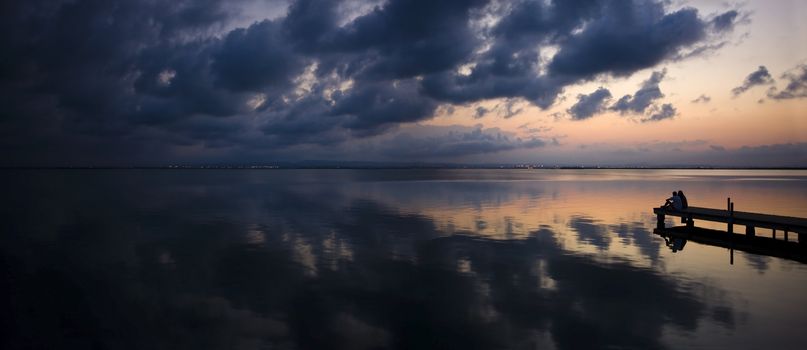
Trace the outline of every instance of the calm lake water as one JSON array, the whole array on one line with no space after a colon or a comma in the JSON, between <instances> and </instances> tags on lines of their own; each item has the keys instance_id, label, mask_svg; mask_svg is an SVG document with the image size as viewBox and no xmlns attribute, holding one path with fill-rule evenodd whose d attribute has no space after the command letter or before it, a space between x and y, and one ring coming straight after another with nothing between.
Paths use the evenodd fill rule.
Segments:
<instances>
[{"instance_id":1,"label":"calm lake water","mask_svg":"<svg viewBox=\"0 0 807 350\"><path fill-rule=\"evenodd\" d=\"M454 349L737 348L807 349L807 264L735 251L733 266L727 249L690 243L675 253L656 235L653 211L674 190L684 190L692 206L724 208L728 196L735 202L735 210L807 217L807 171L581 170L0 170L4 203L0 212L1 335L2 349L45 348L179 349L186 348L244 349L407 349L450 348Z\"/></svg>"}]
</instances>

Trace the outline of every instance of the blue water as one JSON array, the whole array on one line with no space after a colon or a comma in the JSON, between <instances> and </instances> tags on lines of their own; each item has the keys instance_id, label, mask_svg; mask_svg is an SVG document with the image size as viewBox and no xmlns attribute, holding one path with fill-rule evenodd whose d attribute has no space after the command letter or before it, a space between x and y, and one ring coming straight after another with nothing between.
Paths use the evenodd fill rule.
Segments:
<instances>
[{"instance_id":1,"label":"blue water","mask_svg":"<svg viewBox=\"0 0 807 350\"><path fill-rule=\"evenodd\" d=\"M187 348L323 349L532 348L561 349L630 348L640 349L697 347L803 349L806 343L807 266L793 261L735 251L732 265L729 250L690 242L675 253L653 232L656 222L652 212L673 190L684 189L691 205L722 208L730 196L738 210L807 217L807 171L597 170L0 170L4 204L0 213L1 349L60 348L170 349Z\"/></svg>"}]
</instances>

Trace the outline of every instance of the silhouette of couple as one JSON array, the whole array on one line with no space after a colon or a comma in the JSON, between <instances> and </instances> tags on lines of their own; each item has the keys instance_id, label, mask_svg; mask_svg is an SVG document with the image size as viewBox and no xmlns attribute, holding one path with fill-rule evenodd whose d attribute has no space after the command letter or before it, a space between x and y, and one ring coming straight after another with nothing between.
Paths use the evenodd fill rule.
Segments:
<instances>
[{"instance_id":1,"label":"silhouette of couple","mask_svg":"<svg viewBox=\"0 0 807 350\"><path fill-rule=\"evenodd\" d=\"M680 211L687 208L688 204L687 199L682 190L676 191L678 192L672 191L672 197L666 199L665 203L661 208L674 210L676 211Z\"/></svg>"}]
</instances>

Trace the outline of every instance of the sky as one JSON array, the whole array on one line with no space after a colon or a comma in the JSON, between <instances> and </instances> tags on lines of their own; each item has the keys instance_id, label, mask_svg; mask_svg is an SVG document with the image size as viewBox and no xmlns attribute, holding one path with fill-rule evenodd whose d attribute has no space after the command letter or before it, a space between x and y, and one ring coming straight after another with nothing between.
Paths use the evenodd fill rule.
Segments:
<instances>
[{"instance_id":1,"label":"sky","mask_svg":"<svg viewBox=\"0 0 807 350\"><path fill-rule=\"evenodd\" d=\"M555 0L523 1L458 0L233 1L32 0L0 3L0 166L115 166L222 163L265 163L309 160L450 163L518 163L599 166L807 166L807 7L804 1Z\"/></svg>"}]
</instances>

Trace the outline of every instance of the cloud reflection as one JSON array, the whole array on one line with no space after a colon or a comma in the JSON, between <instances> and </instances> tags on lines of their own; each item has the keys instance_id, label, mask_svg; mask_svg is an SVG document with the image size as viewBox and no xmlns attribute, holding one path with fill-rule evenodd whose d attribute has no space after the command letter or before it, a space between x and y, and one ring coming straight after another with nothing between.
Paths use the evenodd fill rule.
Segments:
<instances>
[{"instance_id":1,"label":"cloud reflection","mask_svg":"<svg viewBox=\"0 0 807 350\"><path fill-rule=\"evenodd\" d=\"M607 226L598 224L591 218L579 216L573 216L570 220L570 227L578 233L578 240L595 246L601 250L607 250L611 242L611 238L607 230Z\"/></svg>"},{"instance_id":2,"label":"cloud reflection","mask_svg":"<svg viewBox=\"0 0 807 350\"><path fill-rule=\"evenodd\" d=\"M152 178L133 185L99 212L119 213L115 216L88 216L105 191L83 193L81 188L62 187L57 193L43 194L49 200L71 201L83 195L73 206L55 205L52 212L44 212L42 228L56 232L50 237L2 235L2 261L4 285L11 286L3 310L11 310L10 336L3 337L3 348L42 347L193 348L301 348L360 349L383 348L461 348L478 349L535 347L547 340L560 349L620 347L625 348L665 348L662 335L669 327L693 332L703 320L719 320L723 326L736 320L732 299L722 298L720 289L703 281L684 280L633 264L629 259L615 258L606 261L571 250L563 244L566 232L549 223L534 228L517 216L504 217L505 231L525 233L488 237L471 227L446 232L436 216L412 212L366 196L367 192L339 191L327 186L291 184L258 185L242 179L224 187L201 180L193 184L176 183L155 189ZM639 222L612 226L592 216L568 217L568 224L581 241L607 252L613 230L622 241L645 246L642 253L658 259L658 248ZM485 203L480 211L518 199L512 192L495 194L503 202L493 205L483 184L475 192L463 192L472 203ZM153 196L160 198L149 211L137 207ZM35 193L42 190L22 188L20 193ZM502 183L492 183L490 188L503 189Z\"/></svg>"}]
</instances>

